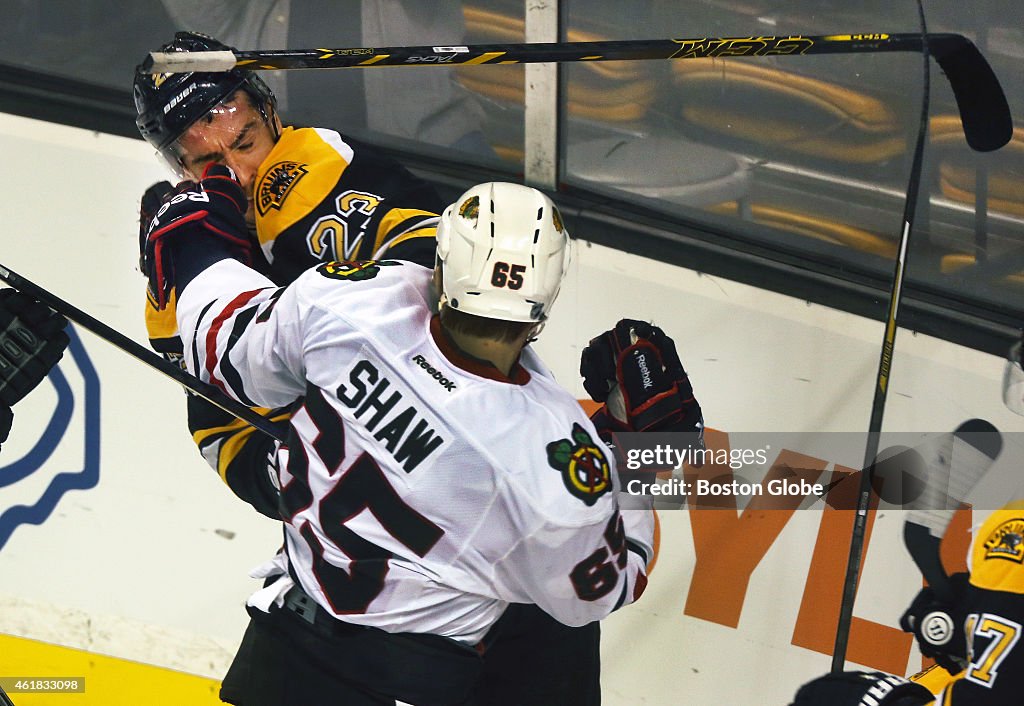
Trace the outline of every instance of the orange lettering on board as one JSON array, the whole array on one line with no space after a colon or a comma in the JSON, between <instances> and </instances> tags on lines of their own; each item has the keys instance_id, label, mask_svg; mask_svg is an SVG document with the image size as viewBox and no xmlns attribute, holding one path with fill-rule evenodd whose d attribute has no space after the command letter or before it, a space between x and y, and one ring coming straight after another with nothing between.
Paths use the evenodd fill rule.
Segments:
<instances>
[{"instance_id":1,"label":"orange lettering on board","mask_svg":"<svg viewBox=\"0 0 1024 706\"><path fill-rule=\"evenodd\" d=\"M832 481L843 479L829 490L828 502L824 508L805 588L792 638L792 644L828 655L833 654L850 544L855 516L857 503L860 479L859 472L837 466ZM913 638L899 629L853 616L851 623L846 657L849 661L891 673L904 674ZM866 556L879 496L872 494L865 530L861 567Z\"/></svg>"},{"instance_id":2,"label":"orange lettering on board","mask_svg":"<svg viewBox=\"0 0 1024 706\"><path fill-rule=\"evenodd\" d=\"M758 565L794 512L805 499L801 496L754 496L738 518L735 495L709 496L696 495L696 480L701 479L716 479L726 482L734 480L733 470L727 465L709 463L698 469L687 466L685 476L691 490L688 499L696 557L694 572L684 611L687 615L732 627L738 624L751 574ZM810 483L815 481L827 464L826 461L783 449L764 479L764 485L774 478L803 479ZM707 429L704 442L709 450L729 449L728 433Z\"/></svg>"}]
</instances>

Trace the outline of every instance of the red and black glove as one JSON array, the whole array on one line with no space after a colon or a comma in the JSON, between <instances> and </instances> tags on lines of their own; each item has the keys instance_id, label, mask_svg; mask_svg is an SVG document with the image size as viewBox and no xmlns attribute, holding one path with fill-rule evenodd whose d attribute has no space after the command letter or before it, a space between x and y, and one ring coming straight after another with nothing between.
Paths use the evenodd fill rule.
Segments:
<instances>
[{"instance_id":1,"label":"red and black glove","mask_svg":"<svg viewBox=\"0 0 1024 706\"><path fill-rule=\"evenodd\" d=\"M962 671L967 665L967 645L964 627L966 611L961 607L968 591L969 573L961 572L949 577L953 597L951 602L940 600L930 586L922 589L899 620L902 630L914 635L922 655L933 659L950 673L954 675Z\"/></svg>"},{"instance_id":2,"label":"red and black glove","mask_svg":"<svg viewBox=\"0 0 1024 706\"><path fill-rule=\"evenodd\" d=\"M582 352L580 372L584 379L584 386L591 398L598 402L607 402L617 386L622 395L625 418L619 420L627 425L630 431L685 432L703 434L703 417L687 375L680 361L673 341L660 328L642 321L623 319L613 329L594 338Z\"/></svg>"},{"instance_id":3,"label":"red and black glove","mask_svg":"<svg viewBox=\"0 0 1024 706\"><path fill-rule=\"evenodd\" d=\"M153 184L143 194L140 205L139 232L139 270L145 273L145 257L147 241L151 222L166 199L175 193L175 188L171 183L165 180Z\"/></svg>"},{"instance_id":4,"label":"red and black glove","mask_svg":"<svg viewBox=\"0 0 1024 706\"><path fill-rule=\"evenodd\" d=\"M245 219L247 200L244 192L229 168L218 164L211 164L206 169L199 184L189 181L181 182L164 201L152 219L147 230L142 266L149 280L150 288L159 309L165 308L176 282L174 259L182 252L193 250L188 244L202 250L205 240L212 236L230 251L231 256L251 265L253 244Z\"/></svg>"},{"instance_id":5,"label":"red and black glove","mask_svg":"<svg viewBox=\"0 0 1024 706\"><path fill-rule=\"evenodd\" d=\"M30 296L9 288L0 290L0 443L5 442L13 420L12 406L23 398L41 382L60 359L69 343L69 338L65 330L67 320Z\"/></svg>"}]
</instances>

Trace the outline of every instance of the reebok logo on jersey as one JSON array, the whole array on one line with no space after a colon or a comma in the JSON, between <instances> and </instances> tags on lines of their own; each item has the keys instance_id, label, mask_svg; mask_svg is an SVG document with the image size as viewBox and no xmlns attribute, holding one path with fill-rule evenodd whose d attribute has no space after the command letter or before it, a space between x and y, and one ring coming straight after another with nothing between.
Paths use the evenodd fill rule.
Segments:
<instances>
[{"instance_id":1,"label":"reebok logo on jersey","mask_svg":"<svg viewBox=\"0 0 1024 706\"><path fill-rule=\"evenodd\" d=\"M985 553L985 559L1002 559L1012 561L1019 564L1024 563L1024 518L1015 518L999 525L986 539L984 543Z\"/></svg>"},{"instance_id":2,"label":"reebok logo on jersey","mask_svg":"<svg viewBox=\"0 0 1024 706\"><path fill-rule=\"evenodd\" d=\"M430 365L422 355L417 354L412 359L419 367L425 371L443 387L450 392L456 389L455 383L446 378L442 373Z\"/></svg>"},{"instance_id":3,"label":"reebok logo on jersey","mask_svg":"<svg viewBox=\"0 0 1024 706\"><path fill-rule=\"evenodd\" d=\"M572 495L582 500L586 505L591 506L604 494L613 488L609 466L604 454L595 444L592 438L577 422L573 424L571 439L564 439L547 444L548 463L551 467L561 472L564 485Z\"/></svg>"},{"instance_id":4,"label":"reebok logo on jersey","mask_svg":"<svg viewBox=\"0 0 1024 706\"><path fill-rule=\"evenodd\" d=\"M297 183L308 171L307 165L292 161L283 161L272 166L261 179L256 189L256 206L260 216L264 216L272 209L280 210L286 198Z\"/></svg>"},{"instance_id":5,"label":"reebok logo on jersey","mask_svg":"<svg viewBox=\"0 0 1024 706\"><path fill-rule=\"evenodd\" d=\"M637 362L642 379L642 383L645 390L653 386L652 376L647 363L646 357L643 353L639 353L636 357Z\"/></svg>"}]
</instances>

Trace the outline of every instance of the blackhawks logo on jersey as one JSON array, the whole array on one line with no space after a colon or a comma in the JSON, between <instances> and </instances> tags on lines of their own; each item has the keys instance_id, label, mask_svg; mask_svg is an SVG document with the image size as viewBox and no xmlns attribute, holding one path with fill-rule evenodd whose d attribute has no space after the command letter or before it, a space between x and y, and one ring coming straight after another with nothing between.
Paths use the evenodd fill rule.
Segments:
<instances>
[{"instance_id":1,"label":"blackhawks logo on jersey","mask_svg":"<svg viewBox=\"0 0 1024 706\"><path fill-rule=\"evenodd\" d=\"M256 205L260 216L264 216L272 209L280 209L286 198L297 183L308 171L307 165L292 161L283 161L272 166L261 179L256 189Z\"/></svg>"},{"instance_id":2,"label":"blackhawks logo on jersey","mask_svg":"<svg viewBox=\"0 0 1024 706\"><path fill-rule=\"evenodd\" d=\"M999 525L986 539L984 543L985 553L985 559L1003 559L1013 561L1019 564L1024 563L1024 518L1014 518Z\"/></svg>"},{"instance_id":3,"label":"blackhawks logo on jersey","mask_svg":"<svg viewBox=\"0 0 1024 706\"><path fill-rule=\"evenodd\" d=\"M571 438L553 442L547 445L548 462L550 466L562 473L562 479L569 492L589 506L612 488L610 469L604 453L595 444L592 438L578 423L574 423Z\"/></svg>"},{"instance_id":4,"label":"blackhawks logo on jersey","mask_svg":"<svg viewBox=\"0 0 1024 706\"><path fill-rule=\"evenodd\" d=\"M334 261L325 263L317 267L317 271L325 277L333 279L359 281L371 279L377 276L382 266L394 266L401 265L399 261L383 260L378 261L372 260L364 261Z\"/></svg>"}]
</instances>

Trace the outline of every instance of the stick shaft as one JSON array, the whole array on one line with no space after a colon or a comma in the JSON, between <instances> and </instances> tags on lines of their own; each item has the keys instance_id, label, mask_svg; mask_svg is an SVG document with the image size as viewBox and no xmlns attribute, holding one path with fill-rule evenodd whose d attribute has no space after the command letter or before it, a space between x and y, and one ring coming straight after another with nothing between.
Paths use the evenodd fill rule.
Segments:
<instances>
[{"instance_id":1,"label":"stick shaft","mask_svg":"<svg viewBox=\"0 0 1024 706\"><path fill-rule=\"evenodd\" d=\"M891 52L921 52L922 36L914 33L862 33L857 34L765 36L545 43L491 44L452 46L431 46L335 48L200 52L153 52L143 64L142 71L148 73L199 71L222 71L237 67L252 70L289 70L323 68L366 68L392 66L459 65L591 61L682 59ZM958 34L929 34L929 41L943 45L969 44L969 40Z\"/></svg>"},{"instance_id":2,"label":"stick shaft","mask_svg":"<svg viewBox=\"0 0 1024 706\"><path fill-rule=\"evenodd\" d=\"M247 70L282 70L324 68L370 68L390 66L485 65L555 62L762 57L769 56L897 52L924 52L923 38L927 36L929 52L942 69L953 91L968 144L977 151L994 151L1008 142L1013 134L1012 117L1001 86L990 65L970 40L959 34L860 33L856 34L767 36L548 43L288 50L188 52L152 52L139 69L145 74L230 71L236 68Z\"/></svg>"},{"instance_id":3,"label":"stick shaft","mask_svg":"<svg viewBox=\"0 0 1024 706\"><path fill-rule=\"evenodd\" d=\"M872 477L879 446L897 328L898 313L910 237L919 194L924 150L926 141L929 112L930 84L929 45L922 42L923 56L923 79L919 126L906 192L901 236L888 303L888 311L876 378L858 501L843 588L831 669L832 673L841 673L845 667L845 660L861 564L872 489ZM918 3L922 31L918 39L927 37L923 7Z\"/></svg>"},{"instance_id":4,"label":"stick shaft","mask_svg":"<svg viewBox=\"0 0 1024 706\"><path fill-rule=\"evenodd\" d=\"M279 441L285 441L283 433L272 422L235 400L219 389L202 381L112 328L43 288L0 264L0 279L18 290L35 298L69 319L149 366L171 378L186 388Z\"/></svg>"}]
</instances>

